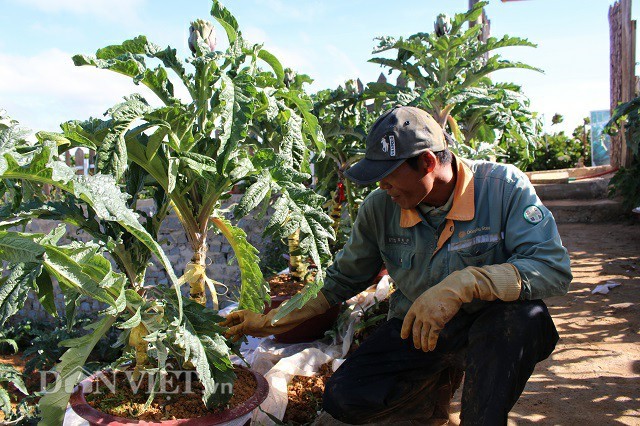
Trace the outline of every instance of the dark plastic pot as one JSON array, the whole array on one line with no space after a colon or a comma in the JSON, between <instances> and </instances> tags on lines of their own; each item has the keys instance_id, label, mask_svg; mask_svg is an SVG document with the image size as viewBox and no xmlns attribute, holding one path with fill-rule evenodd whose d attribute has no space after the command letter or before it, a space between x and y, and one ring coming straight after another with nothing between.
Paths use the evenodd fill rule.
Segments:
<instances>
[{"instance_id":1,"label":"dark plastic pot","mask_svg":"<svg viewBox=\"0 0 640 426\"><path fill-rule=\"evenodd\" d=\"M305 321L294 328L288 331L274 336L275 341L282 343L300 343L313 341L322 338L326 332L333 326L340 312L340 305L335 305L323 314L316 316ZM271 305L265 308L265 313L277 307L285 301L291 298L291 296L275 296L271 298Z\"/></svg>"},{"instance_id":2,"label":"dark plastic pot","mask_svg":"<svg viewBox=\"0 0 640 426\"><path fill-rule=\"evenodd\" d=\"M255 377L257 384L255 393L247 400L241 404L231 409L225 410L218 413L196 418L159 421L155 422L150 422L119 417L100 412L91 406L86 402L84 389L91 389L91 383L96 375L93 375L82 381L76 388L70 399L70 403L71 407L75 413L87 421L91 425L107 425L111 426L130 425L194 426L199 426L220 425L240 418L246 415L255 409L266 399L269 390L269 386L265 378L260 374L254 371L241 366L236 366L236 368L242 368L251 372Z\"/></svg>"}]
</instances>

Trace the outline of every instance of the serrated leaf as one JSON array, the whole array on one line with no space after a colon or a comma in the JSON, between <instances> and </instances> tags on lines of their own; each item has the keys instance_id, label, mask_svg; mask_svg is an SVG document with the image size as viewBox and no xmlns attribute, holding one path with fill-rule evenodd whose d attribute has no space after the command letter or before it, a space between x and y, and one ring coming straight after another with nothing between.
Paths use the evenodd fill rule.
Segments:
<instances>
[{"instance_id":1,"label":"serrated leaf","mask_svg":"<svg viewBox=\"0 0 640 426\"><path fill-rule=\"evenodd\" d=\"M242 198L236 206L234 210L234 217L238 219L245 216L262 202L270 191L271 187L271 176L268 170L263 170L261 174L257 178L257 179L245 192Z\"/></svg>"},{"instance_id":2,"label":"serrated leaf","mask_svg":"<svg viewBox=\"0 0 640 426\"><path fill-rule=\"evenodd\" d=\"M109 110L109 114L113 117L113 123L98 150L97 155L96 167L100 172L108 174L113 174L118 181L126 169L128 160L126 143L125 138L126 132L132 127L135 122L149 112L151 108L144 98L141 95L135 94L125 98L125 102L119 104Z\"/></svg>"},{"instance_id":3,"label":"serrated leaf","mask_svg":"<svg viewBox=\"0 0 640 426\"><path fill-rule=\"evenodd\" d=\"M12 407L11 401L10 397L8 393L4 388L0 387L0 409L2 410L5 415L5 417L9 417L11 415Z\"/></svg>"},{"instance_id":4,"label":"serrated leaf","mask_svg":"<svg viewBox=\"0 0 640 426\"><path fill-rule=\"evenodd\" d=\"M122 323L118 325L118 328L123 329L131 329L139 325L141 321L141 319L140 308L138 308L134 314L129 319Z\"/></svg>"},{"instance_id":5,"label":"serrated leaf","mask_svg":"<svg viewBox=\"0 0 640 426\"><path fill-rule=\"evenodd\" d=\"M238 29L239 27L237 21L233 16L218 0L214 0L211 11L211 15L222 25L225 30L230 46L235 42L238 35Z\"/></svg>"},{"instance_id":6,"label":"serrated leaf","mask_svg":"<svg viewBox=\"0 0 640 426\"><path fill-rule=\"evenodd\" d=\"M313 105L308 101L301 98L299 94L294 91L289 92L285 92L281 94L282 97L294 103L298 109L304 120L303 123L303 127L308 135L310 136L314 143L318 155L322 156L326 146L326 142L323 135L321 126L319 125L317 117L314 116L311 111Z\"/></svg>"},{"instance_id":7,"label":"serrated leaf","mask_svg":"<svg viewBox=\"0 0 640 426\"><path fill-rule=\"evenodd\" d=\"M220 99L224 104L222 115L222 131L216 161L219 174L225 171L231 155L235 150L239 144L245 140L247 136L249 124L252 118L254 110L254 103L253 99L257 93L253 83L252 77L245 73L241 73L232 79L226 75L222 75L221 79L223 84L220 94Z\"/></svg>"},{"instance_id":8,"label":"serrated leaf","mask_svg":"<svg viewBox=\"0 0 640 426\"><path fill-rule=\"evenodd\" d=\"M143 58L138 55L127 53L116 58L104 60L84 55L74 55L72 58L75 66L94 66L100 69L107 69L130 77L134 77L144 72L146 68Z\"/></svg>"},{"instance_id":9,"label":"serrated leaf","mask_svg":"<svg viewBox=\"0 0 640 426\"><path fill-rule=\"evenodd\" d=\"M227 240L231 246L235 255L241 274L241 291L239 303L239 309L248 309L254 312L262 312L264 308L264 304L269 300L268 295L268 287L266 282L259 267L260 258L258 256L258 250L247 241L246 234L241 228L233 226L228 220L220 217L213 217L212 222L221 232Z\"/></svg>"},{"instance_id":10,"label":"serrated leaf","mask_svg":"<svg viewBox=\"0 0 640 426\"><path fill-rule=\"evenodd\" d=\"M7 231L0 231L0 259L8 262L15 263L27 262L34 263L41 263L44 250L41 245L34 241L35 237L30 235Z\"/></svg>"},{"instance_id":11,"label":"serrated leaf","mask_svg":"<svg viewBox=\"0 0 640 426\"><path fill-rule=\"evenodd\" d=\"M0 382L7 382L11 383L21 392L25 395L28 395L29 393L23 380L22 375L14 366L8 364L0 363Z\"/></svg>"},{"instance_id":12,"label":"serrated leaf","mask_svg":"<svg viewBox=\"0 0 640 426\"><path fill-rule=\"evenodd\" d=\"M43 269L39 263L18 263L12 264L8 275L0 279L0 327L4 326L5 322L22 308L27 298L29 291L33 289L35 280Z\"/></svg>"},{"instance_id":13,"label":"serrated leaf","mask_svg":"<svg viewBox=\"0 0 640 426\"><path fill-rule=\"evenodd\" d=\"M97 50L96 54L96 58L105 60L110 59L114 59L127 54L135 54L139 55L144 54L150 54L159 50L159 47L148 42L146 36L141 35L125 41L119 45L111 45Z\"/></svg>"},{"instance_id":14,"label":"serrated leaf","mask_svg":"<svg viewBox=\"0 0 640 426\"><path fill-rule=\"evenodd\" d=\"M47 272L57 279L61 286L66 286L74 291L90 297L95 300L105 303L114 308L119 307L116 301L126 280L124 275L114 273L108 260L97 251L97 247L87 250L83 248L79 249L72 247L60 247L45 245L46 254L44 264Z\"/></svg>"},{"instance_id":15,"label":"serrated leaf","mask_svg":"<svg viewBox=\"0 0 640 426\"><path fill-rule=\"evenodd\" d=\"M41 414L40 426L62 425L70 396L74 388L82 377L83 371L82 367L86 364L87 358L97 343L102 338L115 322L116 317L108 316L101 319L96 323L92 325L94 331L82 337L60 343L69 348L62 356L60 361L55 368L59 375L54 383L50 385L39 403Z\"/></svg>"}]
</instances>

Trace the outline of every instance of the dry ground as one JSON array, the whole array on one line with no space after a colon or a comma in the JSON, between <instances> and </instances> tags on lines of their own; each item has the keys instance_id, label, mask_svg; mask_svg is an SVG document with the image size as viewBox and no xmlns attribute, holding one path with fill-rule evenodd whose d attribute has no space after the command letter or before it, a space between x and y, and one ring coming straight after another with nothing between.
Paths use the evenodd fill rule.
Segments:
<instances>
[{"instance_id":1,"label":"dry ground","mask_svg":"<svg viewBox=\"0 0 640 426\"><path fill-rule=\"evenodd\" d=\"M640 425L640 224L571 224L558 226L563 242L570 252L574 279L569 293L565 296L546 300L561 338L551 357L538 365L523 394L511 412L509 425L541 424L546 425ZM622 284L605 295L590 293L597 284L603 284L610 280ZM454 418L459 421L460 395L457 391Z\"/></svg>"}]
</instances>

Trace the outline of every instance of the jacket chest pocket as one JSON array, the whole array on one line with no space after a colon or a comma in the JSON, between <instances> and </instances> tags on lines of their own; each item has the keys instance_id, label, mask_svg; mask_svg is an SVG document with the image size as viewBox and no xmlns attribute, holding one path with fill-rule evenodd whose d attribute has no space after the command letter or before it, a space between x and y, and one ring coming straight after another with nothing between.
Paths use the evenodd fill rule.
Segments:
<instances>
[{"instance_id":1,"label":"jacket chest pocket","mask_svg":"<svg viewBox=\"0 0 640 426\"><path fill-rule=\"evenodd\" d=\"M464 249L449 252L449 268L450 272L463 269L468 266L482 266L497 263L496 260L501 242L493 242L491 243L483 243L474 245Z\"/></svg>"},{"instance_id":2,"label":"jacket chest pocket","mask_svg":"<svg viewBox=\"0 0 640 426\"><path fill-rule=\"evenodd\" d=\"M398 271L409 270L411 269L414 255L414 251L410 249L385 248L381 253L382 257L389 272Z\"/></svg>"}]
</instances>

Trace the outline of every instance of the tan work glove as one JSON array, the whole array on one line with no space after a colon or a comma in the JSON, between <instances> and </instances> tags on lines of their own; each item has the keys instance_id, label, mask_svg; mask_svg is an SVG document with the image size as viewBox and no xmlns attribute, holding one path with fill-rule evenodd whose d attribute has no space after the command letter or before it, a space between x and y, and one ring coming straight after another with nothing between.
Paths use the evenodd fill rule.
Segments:
<instances>
[{"instance_id":1,"label":"tan work glove","mask_svg":"<svg viewBox=\"0 0 640 426\"><path fill-rule=\"evenodd\" d=\"M234 337L234 341L238 340L244 335L249 335L257 337L265 337L270 335L283 333L292 329L306 320L327 311L331 307L322 292L319 292L316 298L309 300L302 308L294 310L273 324L271 322L281 307L274 309L265 314L258 314L248 310L241 310L230 313L220 325L230 327L226 334L226 338Z\"/></svg>"},{"instance_id":2,"label":"tan work glove","mask_svg":"<svg viewBox=\"0 0 640 426\"><path fill-rule=\"evenodd\" d=\"M521 277L516 267L508 263L478 267L469 267L452 273L438 284L428 289L414 301L405 317L401 331L401 336L404 340L412 334L415 348L426 352L435 349L438 337L447 322L452 319L459 310L462 304L470 302L474 299L479 299L489 301L499 299L503 301L513 301L518 299L521 289Z\"/></svg>"}]
</instances>

